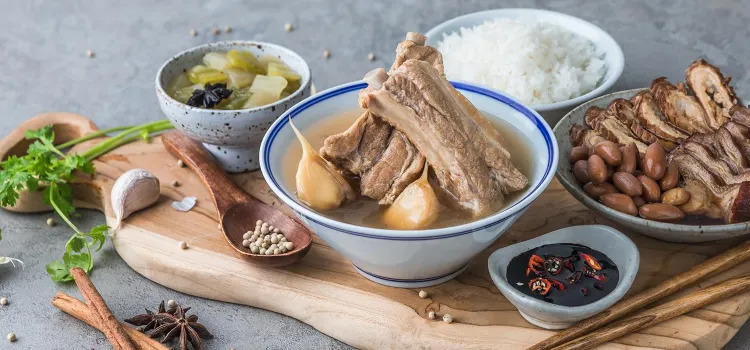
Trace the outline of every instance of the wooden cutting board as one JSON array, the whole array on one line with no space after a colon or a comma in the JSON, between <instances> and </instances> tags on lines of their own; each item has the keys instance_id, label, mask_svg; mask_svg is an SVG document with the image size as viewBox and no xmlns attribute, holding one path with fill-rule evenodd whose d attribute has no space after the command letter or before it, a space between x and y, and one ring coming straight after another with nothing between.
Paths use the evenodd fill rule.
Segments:
<instances>
[{"instance_id":1,"label":"wooden cutting board","mask_svg":"<svg viewBox=\"0 0 750 350\"><path fill-rule=\"evenodd\" d=\"M286 268L268 269L252 266L239 258L220 233L214 207L200 180L189 169L177 167L177 160L165 151L158 137L150 143L140 142L122 147L96 161L97 176L75 187L78 205L103 211L111 224L110 188L121 173L134 168L144 168L154 173L162 182L162 198L155 206L131 216L113 240L117 252L135 271L160 284L187 294L266 309L296 318L335 338L358 348L466 348L523 349L550 336L553 332L537 328L526 322L491 282L487 268L487 257L494 249L568 226L598 223L613 224L594 215L566 192L556 180L511 229L486 251L475 258L467 271L452 281L426 289L427 299L420 299L417 290L391 288L374 283L360 276L348 261L316 236L310 253L300 262ZM601 346L608 349L721 349L750 316L750 294L734 297ZM677 274L734 245L739 241L697 244L678 244L659 241L636 234L628 234L641 250L640 271L630 292L634 293ZM0 155L23 152L28 143L22 142L22 130L55 123L58 139L66 140L96 129L85 117L70 114L52 113L29 120L0 142ZM259 171L232 176L234 180L251 194L291 215L291 210L280 202L266 185ZM746 263L675 295L669 299L738 274L750 272L750 263ZM197 208L187 213L176 212L170 202L194 195L198 200ZM32 194L13 210L25 212L45 210ZM431 309L439 314L450 313L455 321L451 324L430 320L426 316ZM179 241L189 242L189 250L180 250ZM181 187L171 187L172 180L180 181ZM81 146L85 148L101 140L95 140Z\"/></svg>"}]
</instances>

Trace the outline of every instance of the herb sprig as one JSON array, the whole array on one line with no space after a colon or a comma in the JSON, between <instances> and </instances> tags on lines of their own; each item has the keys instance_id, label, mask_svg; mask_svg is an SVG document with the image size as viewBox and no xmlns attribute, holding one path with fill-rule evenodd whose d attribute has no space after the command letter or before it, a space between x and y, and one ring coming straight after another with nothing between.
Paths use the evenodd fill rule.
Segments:
<instances>
[{"instance_id":1,"label":"herb sprig","mask_svg":"<svg viewBox=\"0 0 750 350\"><path fill-rule=\"evenodd\" d=\"M92 160L122 145L140 139L149 140L152 135L173 128L167 119L133 127L118 127L92 133L58 146L54 145L55 137L53 126L47 126L37 130L28 130L25 134L26 139L35 140L29 147L25 156L11 156L0 164L0 206L15 206L22 190L27 189L31 191L42 191L44 200L70 227L75 232L67 242L62 259L46 265L47 272L54 281L63 282L73 280L69 272L72 267L79 267L88 273L94 267L92 251L99 251L105 243L110 228L106 225L99 225L88 231L81 231L69 218L77 212L73 202L73 193L71 184L79 173L93 175L95 170ZM123 131L118 135L102 142L82 154L64 154L62 150L88 140L117 131Z\"/></svg>"}]
</instances>

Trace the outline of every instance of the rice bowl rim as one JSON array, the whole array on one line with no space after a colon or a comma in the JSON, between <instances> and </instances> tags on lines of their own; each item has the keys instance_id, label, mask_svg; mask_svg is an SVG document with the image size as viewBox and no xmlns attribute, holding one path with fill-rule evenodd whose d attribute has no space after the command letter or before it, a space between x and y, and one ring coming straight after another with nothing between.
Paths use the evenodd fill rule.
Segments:
<instances>
[{"instance_id":1,"label":"rice bowl rim","mask_svg":"<svg viewBox=\"0 0 750 350\"><path fill-rule=\"evenodd\" d=\"M481 24L488 20L507 18L512 19L539 18L541 22L545 22L544 18L555 18L559 21L549 22L571 32L576 35L592 41L589 36L600 36L599 42L609 42L609 50L601 52L606 70L602 79L592 91L574 98L553 103L541 104L526 104L537 112L544 112L573 107L599 96L612 87L621 75L624 69L624 55L621 48L611 35L599 27L590 22L584 20L577 17L554 11L524 8L505 8L475 12L456 17L441 23L432 28L426 33L428 45L432 45L442 40L442 35L456 32L445 28L458 27L470 28ZM459 79L453 79L449 80L469 84L478 85L500 92L504 92L491 87ZM602 45L595 44L598 52ZM580 28L576 31L571 24ZM582 35L585 30L590 35Z\"/></svg>"}]
</instances>

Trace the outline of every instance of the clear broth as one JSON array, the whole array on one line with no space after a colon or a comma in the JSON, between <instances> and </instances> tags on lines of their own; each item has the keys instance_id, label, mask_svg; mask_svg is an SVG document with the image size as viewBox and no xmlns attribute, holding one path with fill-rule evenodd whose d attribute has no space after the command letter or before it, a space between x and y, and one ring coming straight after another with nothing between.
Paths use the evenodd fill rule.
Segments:
<instances>
[{"instance_id":1,"label":"clear broth","mask_svg":"<svg viewBox=\"0 0 750 350\"><path fill-rule=\"evenodd\" d=\"M360 226L383 229L388 229L382 218L385 207L380 206L376 200L361 196L354 201L346 203L339 208L329 211L318 213L334 220ZM348 129L363 112L363 109L353 109L341 113L331 118L326 118L301 131L308 141L318 151L328 136L340 133ZM513 163L521 172L527 176L532 173L533 162L530 152L521 135L521 131L509 123L498 118L490 118L492 122L503 137L505 146L511 154ZM434 229L455 226L468 223L480 219L460 210L455 210L442 205L438 219L426 229ZM283 171L282 178L287 187L293 189L297 187L295 177L302 151L299 142L292 142L283 161ZM528 188L505 196L503 209L516 201L528 192Z\"/></svg>"}]
</instances>

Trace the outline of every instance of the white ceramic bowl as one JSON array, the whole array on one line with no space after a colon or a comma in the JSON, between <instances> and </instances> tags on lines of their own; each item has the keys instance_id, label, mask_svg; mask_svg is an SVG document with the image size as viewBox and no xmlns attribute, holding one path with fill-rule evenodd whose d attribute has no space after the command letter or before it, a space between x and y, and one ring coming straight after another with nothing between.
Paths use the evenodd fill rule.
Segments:
<instances>
[{"instance_id":1,"label":"white ceramic bowl","mask_svg":"<svg viewBox=\"0 0 750 350\"><path fill-rule=\"evenodd\" d=\"M613 305L625 295L630 288L638 272L640 259L639 250L629 238L615 229L607 226L599 225L588 225L563 228L533 239L502 248L491 254L488 261L489 271L492 279L501 292L519 311L524 318L534 325L548 329L561 329L566 328L577 322L592 316ZM604 254L612 260L618 268L619 279L613 291L597 301L586 305L572 307L557 305L527 296L511 285L507 279L507 268L511 260L520 254L543 245L555 244L557 243L576 244L586 246Z\"/></svg>"},{"instance_id":2,"label":"white ceramic bowl","mask_svg":"<svg viewBox=\"0 0 750 350\"><path fill-rule=\"evenodd\" d=\"M607 33L596 25L576 17L557 12L535 9L513 8L506 8L472 13L457 17L437 25L426 33L428 45L436 47L445 35L457 32L463 27L470 28L488 21L503 18L508 18L520 20L531 19L555 24L591 41L596 45L597 52L606 63L607 71L597 87L589 93L569 100L548 104L528 105L542 115L550 125L554 125L572 108L595 97L599 96L609 89L619 78L624 68L624 56L622 50L615 40Z\"/></svg>"},{"instance_id":3,"label":"white ceramic bowl","mask_svg":"<svg viewBox=\"0 0 750 350\"><path fill-rule=\"evenodd\" d=\"M177 129L202 143L215 157L227 172L238 172L256 170L260 166L257 157L261 140L270 125L289 108L310 95L311 72L306 62L298 54L284 47L263 42L243 41L225 41L198 46L184 51L176 55L163 64L156 76L155 84L156 92L162 111ZM226 51L231 49L248 51L258 56L269 54L279 58L301 76L301 87L289 96L272 104L251 109L233 110L218 110L197 108L182 103L169 96L165 91L166 87L176 75L200 63L207 52Z\"/></svg>"},{"instance_id":4,"label":"white ceramic bowl","mask_svg":"<svg viewBox=\"0 0 750 350\"><path fill-rule=\"evenodd\" d=\"M488 117L503 118L516 128L519 136L526 140L536 158L531 160L530 185L518 199L503 210L486 218L467 224L447 228L412 231L385 230L358 226L332 220L312 210L297 199L294 184L285 183L282 176L285 158L290 145L298 142L289 125L289 118L293 119L295 124L302 132L321 120L358 107L357 97L360 90L366 87L366 83L358 81L331 88L305 100L288 111L271 126L261 145L261 170L269 186L280 199L294 210L298 217L333 248L351 261L359 272L368 279L390 286L414 288L438 284L453 278L462 272L474 256L485 249L503 234L523 213L526 209L544 190L552 179L558 159L557 144L547 123L536 113L509 97L481 87L459 83L453 85L480 110L489 113Z\"/></svg>"}]
</instances>

